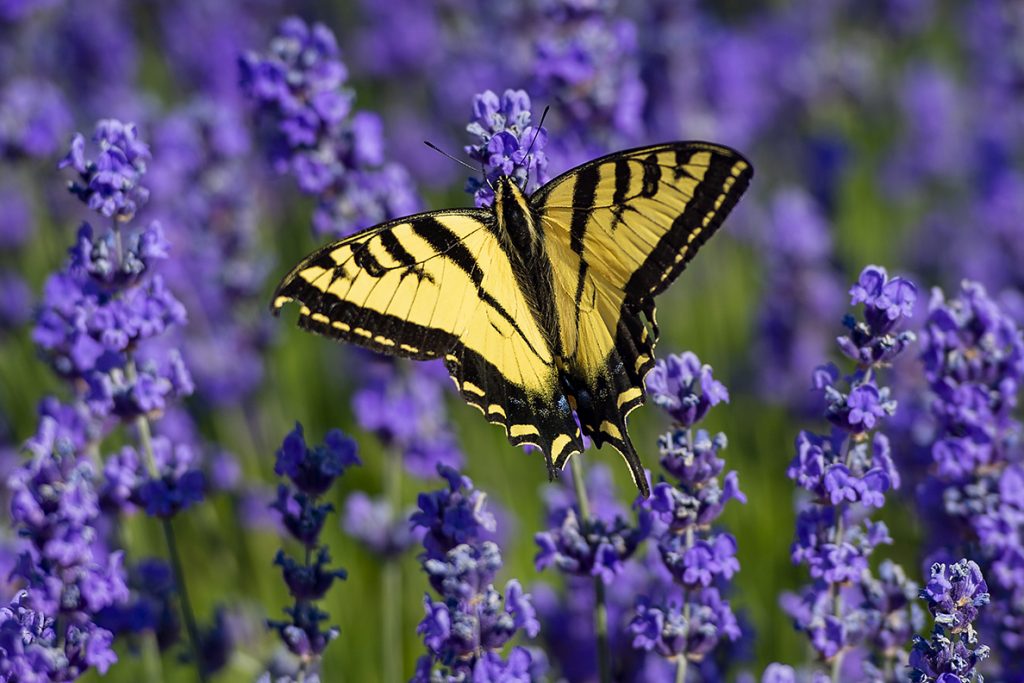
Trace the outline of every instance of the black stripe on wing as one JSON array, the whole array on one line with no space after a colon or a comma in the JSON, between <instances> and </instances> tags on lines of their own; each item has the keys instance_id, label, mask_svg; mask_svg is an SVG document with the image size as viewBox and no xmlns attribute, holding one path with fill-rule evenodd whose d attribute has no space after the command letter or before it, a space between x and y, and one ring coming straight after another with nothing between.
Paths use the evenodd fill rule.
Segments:
<instances>
[{"instance_id":1,"label":"black stripe on wing","mask_svg":"<svg viewBox=\"0 0 1024 683\"><path fill-rule=\"evenodd\" d=\"M748 186L753 174L751 166L742 159L717 153L711 155L709 166L701 182L696 185L693 196L686 204L682 212L676 217L668 231L662 236L641 267L635 271L625 287L627 296L640 300L655 296L665 290L681 273L703 245L719 228ZM681 160L681 150L677 150L677 168L683 169L692 154ZM697 153L705 150L693 150Z\"/></svg>"}]
</instances>

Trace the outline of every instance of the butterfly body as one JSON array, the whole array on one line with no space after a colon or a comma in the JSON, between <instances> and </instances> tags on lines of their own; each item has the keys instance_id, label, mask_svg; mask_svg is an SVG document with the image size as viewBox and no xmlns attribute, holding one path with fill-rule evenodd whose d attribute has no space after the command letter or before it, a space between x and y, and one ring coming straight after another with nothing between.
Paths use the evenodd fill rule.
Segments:
<instances>
[{"instance_id":1,"label":"butterfly body","mask_svg":"<svg viewBox=\"0 0 1024 683\"><path fill-rule=\"evenodd\" d=\"M747 186L752 173L749 163L731 149L706 143L672 143L611 154L563 174L527 197L508 176L497 179L492 208L435 211L390 221L325 246L305 258L281 281L272 304L275 311L291 300L301 303L299 324L313 331L394 355L420 359L442 358L463 398L504 429L513 445L531 443L543 451L552 477L574 453L583 451L582 433L589 435L598 447L607 442L623 455L639 491L648 494L647 477L626 432L626 415L644 401L643 377L653 366L657 328L654 317L654 297L669 285L718 226Z\"/></svg>"}]
</instances>

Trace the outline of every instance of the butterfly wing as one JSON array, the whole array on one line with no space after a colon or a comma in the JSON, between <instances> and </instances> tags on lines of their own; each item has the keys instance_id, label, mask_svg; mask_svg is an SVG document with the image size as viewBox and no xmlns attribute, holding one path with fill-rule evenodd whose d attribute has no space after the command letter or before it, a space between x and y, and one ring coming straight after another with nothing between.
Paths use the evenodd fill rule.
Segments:
<instances>
[{"instance_id":1,"label":"butterfly wing","mask_svg":"<svg viewBox=\"0 0 1024 683\"><path fill-rule=\"evenodd\" d=\"M322 247L301 261L279 284L272 305L275 312L291 300L300 303L299 326L323 335L351 342L383 353L423 360L442 358L463 398L482 412L490 422L503 425L512 444L536 444L552 462L550 453L581 446L581 438L566 399L560 394L552 350L540 328L514 275L512 262L496 232L491 212L473 209L429 212L392 221Z\"/></svg>"},{"instance_id":2,"label":"butterfly wing","mask_svg":"<svg viewBox=\"0 0 1024 683\"><path fill-rule=\"evenodd\" d=\"M653 365L653 351L657 335L653 298L674 280L718 227L749 184L753 169L741 155L728 148L702 142L679 142L624 151L591 161L550 181L530 198L532 208L540 219L556 285L564 296L556 296L562 352L566 362L562 380L574 395L583 429L598 444L609 443L624 455L640 491L647 489L642 467L626 433L625 416L645 400L643 378ZM556 459L556 468L565 465Z\"/></svg>"}]
</instances>

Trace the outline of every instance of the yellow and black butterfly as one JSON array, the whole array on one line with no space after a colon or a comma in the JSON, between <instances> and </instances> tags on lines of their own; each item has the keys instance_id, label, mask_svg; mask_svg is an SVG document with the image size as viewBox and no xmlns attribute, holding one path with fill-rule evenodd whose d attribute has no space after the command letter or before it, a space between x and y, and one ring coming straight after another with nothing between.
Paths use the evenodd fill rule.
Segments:
<instances>
[{"instance_id":1,"label":"yellow and black butterfly","mask_svg":"<svg viewBox=\"0 0 1024 683\"><path fill-rule=\"evenodd\" d=\"M532 444L543 451L552 478L583 445L578 423L598 447L607 442L622 454L642 495L650 493L643 468L626 432L626 415L645 401L644 376L653 367L656 332L654 297L667 288L717 228L750 183L752 167L740 154L728 148L701 142L676 142L618 152L592 161L556 177L527 198L509 176L497 179L493 207L433 211L389 221L317 249L288 273L278 287L272 305L275 312L291 300L301 304L299 324L306 329L389 354L416 359L443 359L462 397L490 421L503 426L512 445Z\"/></svg>"}]
</instances>

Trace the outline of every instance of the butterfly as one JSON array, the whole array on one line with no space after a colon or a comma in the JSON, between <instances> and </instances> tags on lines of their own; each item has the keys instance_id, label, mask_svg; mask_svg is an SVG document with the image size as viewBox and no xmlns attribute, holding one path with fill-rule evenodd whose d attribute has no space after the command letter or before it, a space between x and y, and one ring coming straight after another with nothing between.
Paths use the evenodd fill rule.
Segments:
<instances>
[{"instance_id":1,"label":"butterfly","mask_svg":"<svg viewBox=\"0 0 1024 683\"><path fill-rule=\"evenodd\" d=\"M528 197L507 175L496 179L492 207L432 211L388 221L317 249L293 268L277 287L272 303L275 314L288 302L300 303L298 323L303 328L387 354L421 360L442 358L461 396L490 422L501 425L513 445L532 444L543 452L551 479L583 448L582 433L600 447L607 442L623 456L640 494L650 495L646 475L626 430L626 416L645 401L644 377L654 364L654 349L658 336L654 298L667 288L715 231L746 189L753 174L751 164L733 149L705 142L674 142L622 151L591 161L557 176Z\"/></svg>"}]
</instances>

